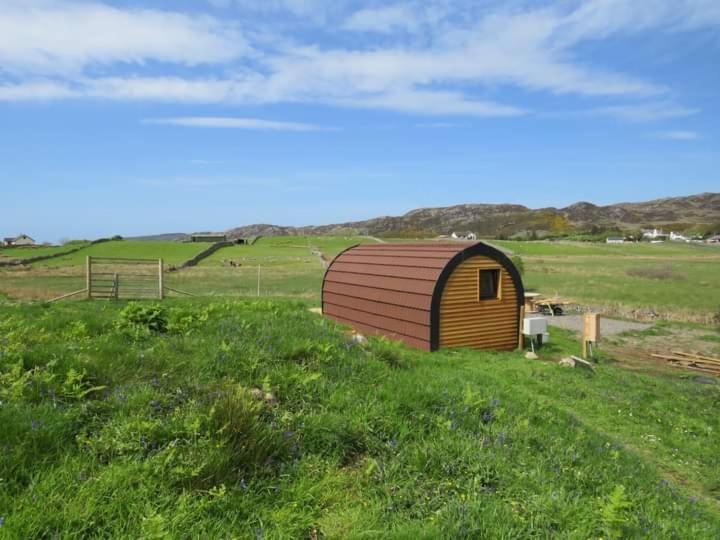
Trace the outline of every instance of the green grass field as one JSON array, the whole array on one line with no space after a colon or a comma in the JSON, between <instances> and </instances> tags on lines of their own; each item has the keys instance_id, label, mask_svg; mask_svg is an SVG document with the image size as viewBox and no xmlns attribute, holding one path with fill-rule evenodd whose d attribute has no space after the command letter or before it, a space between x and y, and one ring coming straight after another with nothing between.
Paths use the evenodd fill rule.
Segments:
<instances>
[{"instance_id":1,"label":"green grass field","mask_svg":"<svg viewBox=\"0 0 720 540\"><path fill-rule=\"evenodd\" d=\"M28 259L40 256L54 255L58 253L62 253L80 247L76 244L70 244L72 245L56 246L20 247L6 248L8 247L0 248L0 260Z\"/></svg>"},{"instance_id":2,"label":"green grass field","mask_svg":"<svg viewBox=\"0 0 720 540\"><path fill-rule=\"evenodd\" d=\"M720 248L711 245L668 242L658 244L642 243L611 244L584 242L556 241L513 241L491 240L492 244L505 248L520 256L594 256L629 257L656 257L660 258L681 257L720 257Z\"/></svg>"},{"instance_id":3,"label":"green grass field","mask_svg":"<svg viewBox=\"0 0 720 540\"><path fill-rule=\"evenodd\" d=\"M187 243L167 241L161 242L122 240L105 242L93 245L67 256L59 257L38 263L39 266L54 267L82 266L87 256L131 258L163 258L168 265L178 264L194 256L212 244L206 243Z\"/></svg>"},{"instance_id":4,"label":"green grass field","mask_svg":"<svg viewBox=\"0 0 720 540\"><path fill-rule=\"evenodd\" d=\"M532 242L492 241L497 245L522 257L525 269L524 281L527 288L630 317L633 310L655 312L666 318L709 323L720 309L720 248L713 246L668 243L611 245L575 242ZM261 296L300 297L318 302L324 264L314 252L322 252L328 260L351 245L376 241L365 237L265 237L250 246L240 245L221 249L196 267L168 274L167 285L200 295L245 296L257 294L257 270L260 266ZM0 270L0 291L17 298L49 298L83 287L83 263L87 255L117 257L163 258L168 265L176 265L204 249L208 245L171 242L116 241L94 245L71 255L37 263L30 269Z\"/></svg>"},{"instance_id":5,"label":"green grass field","mask_svg":"<svg viewBox=\"0 0 720 540\"><path fill-rule=\"evenodd\" d=\"M556 295L581 303L614 310L620 314L627 314L634 309L652 310L665 317L709 323L720 309L720 248L714 246L670 243L656 244L632 244L614 245L571 242L530 242L492 241L497 245L523 258L525 269L523 279L526 287L550 295Z\"/></svg>"},{"instance_id":6,"label":"green grass field","mask_svg":"<svg viewBox=\"0 0 720 540\"><path fill-rule=\"evenodd\" d=\"M628 371L607 361L598 364L596 374L559 367L555 362L527 361L519 353L491 353L461 350L426 354L381 340L372 340L367 348L351 345L335 324L308 312L302 303L285 301L171 300L159 305L83 301L53 305L0 303L0 446L0 538L94 537L167 538L716 538L720 528L720 387L677 371L652 376ZM548 361L578 350L578 342L558 330L540 356Z\"/></svg>"}]
</instances>

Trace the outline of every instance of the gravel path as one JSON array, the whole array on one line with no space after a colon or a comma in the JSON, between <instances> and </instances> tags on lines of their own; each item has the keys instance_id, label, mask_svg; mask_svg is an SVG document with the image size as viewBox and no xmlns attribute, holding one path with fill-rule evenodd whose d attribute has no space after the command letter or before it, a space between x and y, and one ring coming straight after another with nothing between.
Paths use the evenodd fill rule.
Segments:
<instances>
[{"instance_id":1,"label":"gravel path","mask_svg":"<svg viewBox=\"0 0 720 540\"><path fill-rule=\"evenodd\" d=\"M601 317L600 328L601 336L609 336L632 330L644 330L654 326L651 324L612 319ZM581 315L566 315L554 317L547 316L548 324L551 325L579 332L583 331L583 319Z\"/></svg>"}]
</instances>

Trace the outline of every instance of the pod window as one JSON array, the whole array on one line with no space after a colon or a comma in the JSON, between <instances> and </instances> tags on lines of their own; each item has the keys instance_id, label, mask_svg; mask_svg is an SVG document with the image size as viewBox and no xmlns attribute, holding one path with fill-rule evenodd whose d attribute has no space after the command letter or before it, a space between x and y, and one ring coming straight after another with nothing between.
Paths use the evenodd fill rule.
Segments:
<instances>
[{"instance_id":1,"label":"pod window","mask_svg":"<svg viewBox=\"0 0 720 540\"><path fill-rule=\"evenodd\" d=\"M495 300L500 298L500 269L481 269L479 272L479 300L483 301L486 300Z\"/></svg>"}]
</instances>

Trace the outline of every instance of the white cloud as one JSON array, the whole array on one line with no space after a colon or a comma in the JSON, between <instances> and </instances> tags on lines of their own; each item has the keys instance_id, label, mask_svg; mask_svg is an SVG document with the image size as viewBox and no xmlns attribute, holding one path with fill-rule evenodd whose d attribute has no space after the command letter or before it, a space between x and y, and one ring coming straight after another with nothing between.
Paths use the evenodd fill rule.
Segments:
<instances>
[{"instance_id":1,"label":"white cloud","mask_svg":"<svg viewBox=\"0 0 720 540\"><path fill-rule=\"evenodd\" d=\"M581 96L652 97L652 101L594 107L590 113L634 121L682 117L698 110L658 101L657 95L671 95L667 85L584 61L576 45L620 33L648 31L681 31L720 23L720 3L715 0L644 0L640 3L617 0L568 0L538 8L522 2L478 5L472 2L408 1L390 5L367 1L360 10L348 11L350 2L314 0L208 0L217 7L236 7L244 16L232 23L214 17L159 10L114 7L91 0L4 0L0 21L0 101L85 98L215 104L307 103L392 110L411 114L469 116L512 116L526 113L526 107L514 103L519 93L499 93L506 88ZM312 34L303 26L304 16L330 19L334 22ZM353 29L353 34L335 32L334 28Z\"/></svg>"},{"instance_id":2,"label":"white cloud","mask_svg":"<svg viewBox=\"0 0 720 540\"><path fill-rule=\"evenodd\" d=\"M484 101L468 99L463 94L455 92L407 90L408 89L372 96L340 99L336 100L338 104L351 107L375 109L385 109L420 115L451 115L485 117L506 117L523 115L527 112L520 108Z\"/></svg>"},{"instance_id":3,"label":"white cloud","mask_svg":"<svg viewBox=\"0 0 720 540\"><path fill-rule=\"evenodd\" d=\"M415 11L409 5L397 5L387 7L362 9L354 13L344 22L343 27L344 30L386 33L394 30L417 31L420 26L420 21Z\"/></svg>"},{"instance_id":4,"label":"white cloud","mask_svg":"<svg viewBox=\"0 0 720 540\"><path fill-rule=\"evenodd\" d=\"M97 3L28 0L27 4L12 2L0 11L0 64L5 71L35 74L60 74L77 73L90 66L105 66L120 62L141 65L150 61L191 65L228 62L252 51L238 30L207 16L191 16L178 13L146 9L121 9Z\"/></svg>"},{"instance_id":5,"label":"white cloud","mask_svg":"<svg viewBox=\"0 0 720 540\"><path fill-rule=\"evenodd\" d=\"M52 81L32 81L24 83L4 85L0 84L0 102L5 101L43 101L76 97L76 93L69 85Z\"/></svg>"},{"instance_id":6,"label":"white cloud","mask_svg":"<svg viewBox=\"0 0 720 540\"><path fill-rule=\"evenodd\" d=\"M160 118L146 119L144 123L151 124L203 128L241 129L250 130L275 131L308 132L311 131L324 131L333 130L333 128L304 123L273 121L251 118L225 117L177 117L173 118Z\"/></svg>"},{"instance_id":7,"label":"white cloud","mask_svg":"<svg viewBox=\"0 0 720 540\"><path fill-rule=\"evenodd\" d=\"M688 131L677 130L673 131L663 131L655 133L655 136L662 139L683 141L696 140L700 138L700 136L697 132L693 131Z\"/></svg>"},{"instance_id":8,"label":"white cloud","mask_svg":"<svg viewBox=\"0 0 720 540\"><path fill-rule=\"evenodd\" d=\"M667 102L652 102L626 105L617 105L598 107L586 112L586 114L600 116L609 116L621 120L635 122L644 122L664 120L687 117L700 113L699 109L690 108L678 106Z\"/></svg>"}]
</instances>

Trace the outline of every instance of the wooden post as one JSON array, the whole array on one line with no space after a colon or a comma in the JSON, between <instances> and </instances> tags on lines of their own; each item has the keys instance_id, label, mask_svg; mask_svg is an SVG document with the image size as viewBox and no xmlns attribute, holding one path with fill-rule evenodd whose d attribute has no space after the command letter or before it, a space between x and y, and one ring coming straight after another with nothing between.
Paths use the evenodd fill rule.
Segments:
<instances>
[{"instance_id":1,"label":"wooden post","mask_svg":"<svg viewBox=\"0 0 720 540\"><path fill-rule=\"evenodd\" d=\"M164 299L164 269L163 260L161 257L158 261L158 294L160 300Z\"/></svg>"},{"instance_id":2,"label":"wooden post","mask_svg":"<svg viewBox=\"0 0 720 540\"><path fill-rule=\"evenodd\" d=\"M115 300L118 300L119 296L119 277L117 273L113 273L113 291L114 295L113 295Z\"/></svg>"},{"instance_id":3,"label":"wooden post","mask_svg":"<svg viewBox=\"0 0 720 540\"><path fill-rule=\"evenodd\" d=\"M521 306L520 309L519 319L518 334L518 350L524 350L523 327L525 312L525 306Z\"/></svg>"},{"instance_id":4,"label":"wooden post","mask_svg":"<svg viewBox=\"0 0 720 540\"><path fill-rule=\"evenodd\" d=\"M588 343L598 344L600 337L600 315L595 313L585 313L583 320L583 341L582 346L584 359L588 357Z\"/></svg>"},{"instance_id":5,"label":"wooden post","mask_svg":"<svg viewBox=\"0 0 720 540\"><path fill-rule=\"evenodd\" d=\"M86 282L87 298L92 298L92 267L91 256L86 256Z\"/></svg>"},{"instance_id":6,"label":"wooden post","mask_svg":"<svg viewBox=\"0 0 720 540\"><path fill-rule=\"evenodd\" d=\"M260 265L258 265L257 278L257 297L260 297L260 276L261 274Z\"/></svg>"}]
</instances>

